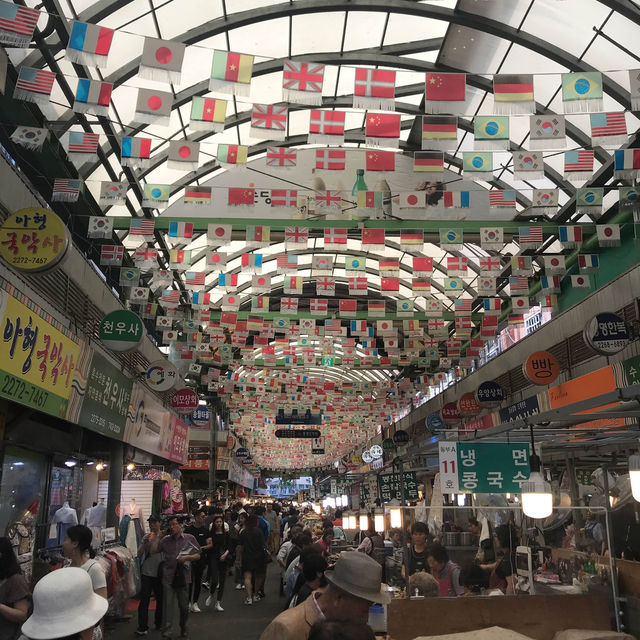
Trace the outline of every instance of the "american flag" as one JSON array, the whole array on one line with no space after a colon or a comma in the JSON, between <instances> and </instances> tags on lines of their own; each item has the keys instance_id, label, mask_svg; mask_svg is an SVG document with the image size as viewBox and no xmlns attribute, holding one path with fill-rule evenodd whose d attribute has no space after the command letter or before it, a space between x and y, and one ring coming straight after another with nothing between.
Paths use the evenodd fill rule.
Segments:
<instances>
[{"instance_id":1,"label":"american flag","mask_svg":"<svg viewBox=\"0 0 640 640\"><path fill-rule=\"evenodd\" d=\"M396 75L395 71L357 68L355 74L355 81L354 96L372 97L394 98L395 94L395 83Z\"/></svg>"},{"instance_id":2,"label":"american flag","mask_svg":"<svg viewBox=\"0 0 640 640\"><path fill-rule=\"evenodd\" d=\"M253 104L251 127L255 128L268 129L279 131L285 131L287 120L287 107L278 107L273 105Z\"/></svg>"},{"instance_id":3,"label":"american flag","mask_svg":"<svg viewBox=\"0 0 640 640\"><path fill-rule=\"evenodd\" d=\"M271 207L295 207L297 204L297 190L275 189L271 189Z\"/></svg>"},{"instance_id":4,"label":"american flag","mask_svg":"<svg viewBox=\"0 0 640 640\"><path fill-rule=\"evenodd\" d=\"M283 147L268 147L267 149L266 162L267 166L278 167L294 167L297 163L297 149L290 149Z\"/></svg>"},{"instance_id":5,"label":"american flag","mask_svg":"<svg viewBox=\"0 0 640 640\"><path fill-rule=\"evenodd\" d=\"M590 114L591 126L591 131L592 137L618 136L627 134L626 118L624 112L609 112L605 113L600 113Z\"/></svg>"},{"instance_id":6,"label":"american flag","mask_svg":"<svg viewBox=\"0 0 640 640\"><path fill-rule=\"evenodd\" d=\"M518 291L529 291L528 277L524 276L509 276L509 284L511 292Z\"/></svg>"},{"instance_id":7,"label":"american flag","mask_svg":"<svg viewBox=\"0 0 640 640\"><path fill-rule=\"evenodd\" d=\"M297 269L298 265L298 257L295 255L290 256L286 254L279 254L277 258L276 264L278 269Z\"/></svg>"},{"instance_id":8,"label":"american flag","mask_svg":"<svg viewBox=\"0 0 640 640\"><path fill-rule=\"evenodd\" d=\"M295 244L302 244L306 245L308 241L309 235L309 229L304 227L285 227L285 242Z\"/></svg>"},{"instance_id":9,"label":"american flag","mask_svg":"<svg viewBox=\"0 0 640 640\"><path fill-rule=\"evenodd\" d=\"M577 151L573 151L565 152L565 173L574 172L589 172L593 171L594 156L594 152L590 150L581 150Z\"/></svg>"},{"instance_id":10,"label":"american flag","mask_svg":"<svg viewBox=\"0 0 640 640\"><path fill-rule=\"evenodd\" d=\"M316 149L316 161L315 168L323 170L344 170L346 165L346 153L344 150L330 149Z\"/></svg>"},{"instance_id":11,"label":"american flag","mask_svg":"<svg viewBox=\"0 0 640 640\"><path fill-rule=\"evenodd\" d=\"M53 187L53 194L59 194L64 193L77 195L79 193L81 185L81 181L76 179L55 179Z\"/></svg>"},{"instance_id":12,"label":"american flag","mask_svg":"<svg viewBox=\"0 0 640 640\"><path fill-rule=\"evenodd\" d=\"M490 207L515 207L516 203L515 190L489 190L489 201Z\"/></svg>"},{"instance_id":13,"label":"american flag","mask_svg":"<svg viewBox=\"0 0 640 640\"><path fill-rule=\"evenodd\" d=\"M161 302L179 303L180 299L180 291L178 290L165 289L162 293L160 299Z\"/></svg>"},{"instance_id":14,"label":"american flag","mask_svg":"<svg viewBox=\"0 0 640 640\"><path fill-rule=\"evenodd\" d=\"M324 231L324 238L325 246L328 244L347 244L347 228L325 228Z\"/></svg>"},{"instance_id":15,"label":"american flag","mask_svg":"<svg viewBox=\"0 0 640 640\"><path fill-rule=\"evenodd\" d=\"M325 66L317 63L297 62L285 59L284 63L283 84L283 88L288 90L320 93L322 90Z\"/></svg>"},{"instance_id":16,"label":"american flag","mask_svg":"<svg viewBox=\"0 0 640 640\"><path fill-rule=\"evenodd\" d=\"M68 151L72 153L85 153L92 154L97 153L97 149L99 142L99 134L88 133L84 132L70 132Z\"/></svg>"},{"instance_id":17,"label":"american flag","mask_svg":"<svg viewBox=\"0 0 640 640\"><path fill-rule=\"evenodd\" d=\"M31 37L40 16L40 12L32 8L17 6L10 2L2 2L0 5L0 30ZM0 42L4 41L0 35Z\"/></svg>"},{"instance_id":18,"label":"american flag","mask_svg":"<svg viewBox=\"0 0 640 640\"><path fill-rule=\"evenodd\" d=\"M51 93L56 74L53 72L26 67L21 67L16 84L15 89L32 93L47 95Z\"/></svg>"},{"instance_id":19,"label":"american flag","mask_svg":"<svg viewBox=\"0 0 640 640\"><path fill-rule=\"evenodd\" d=\"M530 227L519 227L519 242L526 244L542 244L543 240L543 231L541 226L534 226Z\"/></svg>"},{"instance_id":20,"label":"american flag","mask_svg":"<svg viewBox=\"0 0 640 640\"><path fill-rule=\"evenodd\" d=\"M130 227L129 231L131 235L153 235L155 227L155 220L151 219L143 218L135 218L130 221Z\"/></svg>"},{"instance_id":21,"label":"american flag","mask_svg":"<svg viewBox=\"0 0 640 640\"><path fill-rule=\"evenodd\" d=\"M197 272L187 271L185 274L185 283L188 285L198 285L203 286L205 283L205 276L206 276L205 272Z\"/></svg>"},{"instance_id":22,"label":"american flag","mask_svg":"<svg viewBox=\"0 0 640 640\"><path fill-rule=\"evenodd\" d=\"M330 136L344 136L345 123L346 113L341 111L319 110L311 110L309 133Z\"/></svg>"},{"instance_id":23,"label":"american flag","mask_svg":"<svg viewBox=\"0 0 640 640\"><path fill-rule=\"evenodd\" d=\"M342 199L339 191L328 190L326 191L320 191L316 192L316 204L325 207L336 208L340 208Z\"/></svg>"},{"instance_id":24,"label":"american flag","mask_svg":"<svg viewBox=\"0 0 640 640\"><path fill-rule=\"evenodd\" d=\"M472 302L473 302L471 298L459 298L455 300L454 312L466 312L472 310Z\"/></svg>"}]
</instances>

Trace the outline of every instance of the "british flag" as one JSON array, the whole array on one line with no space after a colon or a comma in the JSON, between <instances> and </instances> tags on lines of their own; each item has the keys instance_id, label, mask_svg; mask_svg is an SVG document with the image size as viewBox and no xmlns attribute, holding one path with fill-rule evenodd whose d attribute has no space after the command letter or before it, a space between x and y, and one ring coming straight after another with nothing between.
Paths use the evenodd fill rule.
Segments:
<instances>
[{"instance_id":1,"label":"british flag","mask_svg":"<svg viewBox=\"0 0 640 640\"><path fill-rule=\"evenodd\" d=\"M281 107L272 105L258 104L254 104L253 107L251 121L251 130L254 135L266 135L269 137L283 137L286 132L288 107Z\"/></svg>"},{"instance_id":2,"label":"british flag","mask_svg":"<svg viewBox=\"0 0 640 640\"><path fill-rule=\"evenodd\" d=\"M304 227L285 227L285 243L296 244L300 244L306 247L309 237L309 229Z\"/></svg>"},{"instance_id":3,"label":"british flag","mask_svg":"<svg viewBox=\"0 0 640 640\"><path fill-rule=\"evenodd\" d=\"M316 191L316 205L321 207L332 208L341 208L342 199L339 191L329 190L325 191Z\"/></svg>"},{"instance_id":4,"label":"british flag","mask_svg":"<svg viewBox=\"0 0 640 640\"><path fill-rule=\"evenodd\" d=\"M336 283L335 279L331 278L321 278L316 281L316 292L331 295L335 295L335 291Z\"/></svg>"},{"instance_id":5,"label":"british flag","mask_svg":"<svg viewBox=\"0 0 640 640\"><path fill-rule=\"evenodd\" d=\"M346 153L344 150L332 149L316 149L316 161L315 168L322 170L344 170L346 165Z\"/></svg>"},{"instance_id":6,"label":"british flag","mask_svg":"<svg viewBox=\"0 0 640 640\"><path fill-rule=\"evenodd\" d=\"M323 84L325 65L316 63L306 62L298 62L290 60L284 60L283 89L291 91L295 91L311 93L321 93Z\"/></svg>"},{"instance_id":7,"label":"british flag","mask_svg":"<svg viewBox=\"0 0 640 640\"><path fill-rule=\"evenodd\" d=\"M297 313L299 304L299 298L289 297L283 297L280 301L280 312L283 313L293 314Z\"/></svg>"},{"instance_id":8,"label":"british flag","mask_svg":"<svg viewBox=\"0 0 640 640\"><path fill-rule=\"evenodd\" d=\"M297 207L297 190L277 189L271 189L271 207Z\"/></svg>"},{"instance_id":9,"label":"british flag","mask_svg":"<svg viewBox=\"0 0 640 640\"><path fill-rule=\"evenodd\" d=\"M289 167L295 167L297 164L297 150L283 147L267 147L266 164L267 166L288 168Z\"/></svg>"},{"instance_id":10,"label":"british flag","mask_svg":"<svg viewBox=\"0 0 640 640\"><path fill-rule=\"evenodd\" d=\"M480 258L480 268L482 272L490 273L493 272L499 272L501 269L501 259L488 256L484 258Z\"/></svg>"}]
</instances>

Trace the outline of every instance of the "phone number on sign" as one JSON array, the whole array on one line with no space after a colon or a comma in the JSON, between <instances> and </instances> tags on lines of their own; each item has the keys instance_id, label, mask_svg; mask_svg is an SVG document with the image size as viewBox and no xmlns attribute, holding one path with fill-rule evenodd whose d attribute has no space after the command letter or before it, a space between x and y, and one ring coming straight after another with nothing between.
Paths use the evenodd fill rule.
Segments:
<instances>
[{"instance_id":1,"label":"phone number on sign","mask_svg":"<svg viewBox=\"0 0 640 640\"><path fill-rule=\"evenodd\" d=\"M5 374L4 380L0 389L0 393L4 396L15 400L24 404L39 407L44 407L50 394L40 389L29 383L9 375Z\"/></svg>"}]
</instances>

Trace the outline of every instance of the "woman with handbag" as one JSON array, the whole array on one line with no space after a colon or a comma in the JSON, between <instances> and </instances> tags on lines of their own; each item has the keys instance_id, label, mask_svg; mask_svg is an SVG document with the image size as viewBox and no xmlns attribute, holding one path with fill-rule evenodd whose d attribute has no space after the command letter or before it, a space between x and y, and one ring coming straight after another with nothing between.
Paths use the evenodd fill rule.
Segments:
<instances>
[{"instance_id":1,"label":"woman with handbag","mask_svg":"<svg viewBox=\"0 0 640 640\"><path fill-rule=\"evenodd\" d=\"M217 590L217 598L215 601L214 609L220 612L224 611L221 605L221 601L223 597L226 575L228 567L234 564L232 549L231 537L228 531L225 531L223 514L217 514L214 518L210 530L210 536L207 542L210 546L209 563L210 594L207 598L205 604L207 607L211 605Z\"/></svg>"}]
</instances>

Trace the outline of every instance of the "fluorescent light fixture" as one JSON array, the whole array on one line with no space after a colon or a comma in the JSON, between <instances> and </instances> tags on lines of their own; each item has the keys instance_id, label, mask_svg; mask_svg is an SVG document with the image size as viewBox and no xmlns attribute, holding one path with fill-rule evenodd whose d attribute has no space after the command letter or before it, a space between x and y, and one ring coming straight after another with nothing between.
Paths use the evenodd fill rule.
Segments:
<instances>
[{"instance_id":1,"label":"fluorescent light fixture","mask_svg":"<svg viewBox=\"0 0 640 640\"><path fill-rule=\"evenodd\" d=\"M375 531L379 533L383 533L385 529L384 514L382 510L376 509L374 516L374 525Z\"/></svg>"},{"instance_id":2,"label":"fluorescent light fixture","mask_svg":"<svg viewBox=\"0 0 640 640\"><path fill-rule=\"evenodd\" d=\"M77 465L77 461L72 459L69 459L64 462L64 463L68 468L72 468L76 466Z\"/></svg>"},{"instance_id":3,"label":"fluorescent light fixture","mask_svg":"<svg viewBox=\"0 0 640 640\"><path fill-rule=\"evenodd\" d=\"M640 454L635 454L629 457L629 471L632 494L636 501L640 502Z\"/></svg>"},{"instance_id":4,"label":"fluorescent light fixture","mask_svg":"<svg viewBox=\"0 0 640 640\"><path fill-rule=\"evenodd\" d=\"M402 528L402 511L400 507L395 506L390 508L390 522L391 528Z\"/></svg>"},{"instance_id":5,"label":"fluorescent light fixture","mask_svg":"<svg viewBox=\"0 0 640 640\"><path fill-rule=\"evenodd\" d=\"M360 531L368 531L369 529L369 519L366 510L361 510L359 516L359 527Z\"/></svg>"}]
</instances>

